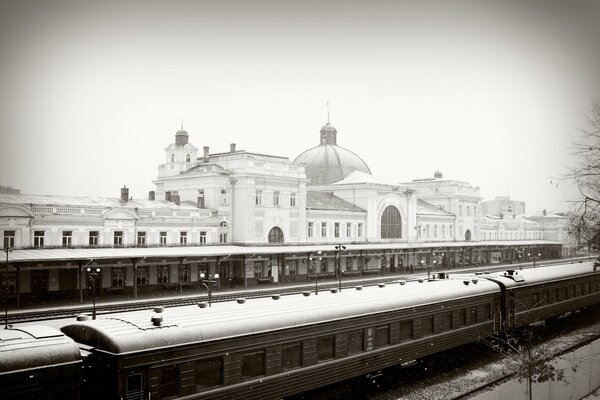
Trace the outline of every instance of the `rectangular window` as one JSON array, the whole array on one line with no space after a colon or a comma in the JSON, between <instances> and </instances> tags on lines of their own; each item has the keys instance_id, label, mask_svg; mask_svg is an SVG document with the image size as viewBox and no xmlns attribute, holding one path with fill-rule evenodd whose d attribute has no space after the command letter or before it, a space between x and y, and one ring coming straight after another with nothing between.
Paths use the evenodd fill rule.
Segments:
<instances>
[{"instance_id":1,"label":"rectangular window","mask_svg":"<svg viewBox=\"0 0 600 400\"><path fill-rule=\"evenodd\" d=\"M181 231L183 232L180 232L179 242L182 246L183 245L187 244L187 233L186 231Z\"/></svg>"},{"instance_id":2,"label":"rectangular window","mask_svg":"<svg viewBox=\"0 0 600 400\"><path fill-rule=\"evenodd\" d=\"M297 343L299 344L284 346L282 349L281 361L282 365L282 370L288 370L300 367L302 366L302 343Z\"/></svg>"},{"instance_id":3,"label":"rectangular window","mask_svg":"<svg viewBox=\"0 0 600 400\"><path fill-rule=\"evenodd\" d=\"M255 195L255 205L262 205L263 203L263 191L261 190L256 190Z\"/></svg>"},{"instance_id":4,"label":"rectangular window","mask_svg":"<svg viewBox=\"0 0 600 400\"><path fill-rule=\"evenodd\" d=\"M433 236L437 238L438 236L438 227L439 226L435 225L433 227Z\"/></svg>"},{"instance_id":5,"label":"rectangular window","mask_svg":"<svg viewBox=\"0 0 600 400\"><path fill-rule=\"evenodd\" d=\"M400 331L399 335L400 337L400 341L412 340L413 336L413 321L411 320L409 321L404 321L400 322Z\"/></svg>"},{"instance_id":6,"label":"rectangular window","mask_svg":"<svg viewBox=\"0 0 600 400\"><path fill-rule=\"evenodd\" d=\"M138 232L137 235L137 245L140 246L145 246L146 244L146 232Z\"/></svg>"},{"instance_id":7,"label":"rectangular window","mask_svg":"<svg viewBox=\"0 0 600 400\"><path fill-rule=\"evenodd\" d=\"M157 269L157 283L161 284L162 283L169 283L169 267L167 266L158 266Z\"/></svg>"},{"instance_id":8,"label":"rectangular window","mask_svg":"<svg viewBox=\"0 0 600 400\"><path fill-rule=\"evenodd\" d=\"M255 277L262 277L263 275L263 266L264 266L263 262L256 262L255 260L254 265L254 273Z\"/></svg>"},{"instance_id":9,"label":"rectangular window","mask_svg":"<svg viewBox=\"0 0 600 400\"><path fill-rule=\"evenodd\" d=\"M196 390L200 391L217 386L223 385L223 359L219 357L209 359L196 362Z\"/></svg>"},{"instance_id":10,"label":"rectangular window","mask_svg":"<svg viewBox=\"0 0 600 400\"><path fill-rule=\"evenodd\" d=\"M334 223L334 237L339 238L340 236L340 224L338 223Z\"/></svg>"},{"instance_id":11,"label":"rectangular window","mask_svg":"<svg viewBox=\"0 0 600 400\"><path fill-rule=\"evenodd\" d=\"M462 205L459 205L459 216L462 216Z\"/></svg>"},{"instance_id":12,"label":"rectangular window","mask_svg":"<svg viewBox=\"0 0 600 400\"><path fill-rule=\"evenodd\" d=\"M226 190L224 189L222 190L221 191L221 204L224 205L228 205L229 201L228 200L228 195Z\"/></svg>"},{"instance_id":13,"label":"rectangular window","mask_svg":"<svg viewBox=\"0 0 600 400\"><path fill-rule=\"evenodd\" d=\"M475 205L473 208L474 212L474 215L476 218L477 214L477 208Z\"/></svg>"},{"instance_id":14,"label":"rectangular window","mask_svg":"<svg viewBox=\"0 0 600 400\"><path fill-rule=\"evenodd\" d=\"M359 238L363 236L363 225L362 223L358 223L357 232L357 237L359 237Z\"/></svg>"},{"instance_id":15,"label":"rectangular window","mask_svg":"<svg viewBox=\"0 0 600 400\"><path fill-rule=\"evenodd\" d=\"M351 223L347 223L346 226L346 237L352 237L352 225Z\"/></svg>"},{"instance_id":16,"label":"rectangular window","mask_svg":"<svg viewBox=\"0 0 600 400\"><path fill-rule=\"evenodd\" d=\"M91 246L97 246L99 242L99 231L89 231L88 242L90 247Z\"/></svg>"},{"instance_id":17,"label":"rectangular window","mask_svg":"<svg viewBox=\"0 0 600 400\"><path fill-rule=\"evenodd\" d=\"M274 191L273 198L273 205L275 206L279 206L280 204L280 192L278 191Z\"/></svg>"},{"instance_id":18,"label":"rectangular window","mask_svg":"<svg viewBox=\"0 0 600 400\"><path fill-rule=\"evenodd\" d=\"M34 231L34 247L43 247L44 245L44 240L45 232L43 231Z\"/></svg>"},{"instance_id":19,"label":"rectangular window","mask_svg":"<svg viewBox=\"0 0 600 400\"><path fill-rule=\"evenodd\" d=\"M167 398L172 397L179 394L179 371L177 366L168 366L170 367L165 367L160 370L159 394L159 398Z\"/></svg>"},{"instance_id":20,"label":"rectangular window","mask_svg":"<svg viewBox=\"0 0 600 400\"><path fill-rule=\"evenodd\" d=\"M417 228L417 237L420 238L422 237L422 227L420 224Z\"/></svg>"},{"instance_id":21,"label":"rectangular window","mask_svg":"<svg viewBox=\"0 0 600 400\"><path fill-rule=\"evenodd\" d=\"M113 288L117 288L124 287L124 272L123 268L112 268L111 271L111 285Z\"/></svg>"},{"instance_id":22,"label":"rectangular window","mask_svg":"<svg viewBox=\"0 0 600 400\"><path fill-rule=\"evenodd\" d=\"M443 331L447 331L451 329L452 329L452 312L449 312L441 314L441 330Z\"/></svg>"},{"instance_id":23,"label":"rectangular window","mask_svg":"<svg viewBox=\"0 0 600 400\"><path fill-rule=\"evenodd\" d=\"M434 321L433 316L428 316L430 317L423 317L422 320L422 334L423 336L432 335L434 332Z\"/></svg>"},{"instance_id":24,"label":"rectangular window","mask_svg":"<svg viewBox=\"0 0 600 400\"><path fill-rule=\"evenodd\" d=\"M205 208L205 196L203 188L198 190L197 204L198 208Z\"/></svg>"},{"instance_id":25,"label":"rectangular window","mask_svg":"<svg viewBox=\"0 0 600 400\"><path fill-rule=\"evenodd\" d=\"M349 355L358 353L364 351L364 330L359 330L348 333L348 353Z\"/></svg>"},{"instance_id":26,"label":"rectangular window","mask_svg":"<svg viewBox=\"0 0 600 400\"><path fill-rule=\"evenodd\" d=\"M351 271L352 269L353 263L353 259L351 257L347 257L346 260L346 271Z\"/></svg>"},{"instance_id":27,"label":"rectangular window","mask_svg":"<svg viewBox=\"0 0 600 400\"><path fill-rule=\"evenodd\" d=\"M136 284L139 288L139 286L144 286L148 284L148 271L147 267L137 267L136 270Z\"/></svg>"},{"instance_id":28,"label":"rectangular window","mask_svg":"<svg viewBox=\"0 0 600 400\"><path fill-rule=\"evenodd\" d=\"M448 230L449 234L449 237L452 238L454 237L453 228L453 227L454 226L450 225Z\"/></svg>"},{"instance_id":29,"label":"rectangular window","mask_svg":"<svg viewBox=\"0 0 600 400\"><path fill-rule=\"evenodd\" d=\"M159 238L159 243L161 246L165 246L167 243L167 232L163 232L165 231L161 232L160 231Z\"/></svg>"},{"instance_id":30,"label":"rectangular window","mask_svg":"<svg viewBox=\"0 0 600 400\"><path fill-rule=\"evenodd\" d=\"M127 375L127 387L126 391L127 395L127 398L136 398L136 395L140 397L144 396L143 395L142 386L142 374L138 373Z\"/></svg>"},{"instance_id":31,"label":"rectangular window","mask_svg":"<svg viewBox=\"0 0 600 400\"><path fill-rule=\"evenodd\" d=\"M467 205L466 209L467 213L467 216L470 216L470 206Z\"/></svg>"},{"instance_id":32,"label":"rectangular window","mask_svg":"<svg viewBox=\"0 0 600 400\"><path fill-rule=\"evenodd\" d=\"M375 335L375 348L379 348L381 347L388 346L390 343L390 326L388 325L386 326L380 326L376 328Z\"/></svg>"},{"instance_id":33,"label":"rectangular window","mask_svg":"<svg viewBox=\"0 0 600 400\"><path fill-rule=\"evenodd\" d=\"M182 265L181 268L181 272L180 281L183 282L190 282L190 276L189 265Z\"/></svg>"},{"instance_id":34,"label":"rectangular window","mask_svg":"<svg viewBox=\"0 0 600 400\"><path fill-rule=\"evenodd\" d=\"M310 238L313 237L313 222L308 222L307 236Z\"/></svg>"},{"instance_id":35,"label":"rectangular window","mask_svg":"<svg viewBox=\"0 0 600 400\"><path fill-rule=\"evenodd\" d=\"M296 207L296 198L297 194L294 192L293 191L290 195L290 207Z\"/></svg>"},{"instance_id":36,"label":"rectangular window","mask_svg":"<svg viewBox=\"0 0 600 400\"><path fill-rule=\"evenodd\" d=\"M207 238L207 232L205 231L200 231L199 241L201 245L204 244L206 244Z\"/></svg>"},{"instance_id":37,"label":"rectangular window","mask_svg":"<svg viewBox=\"0 0 600 400\"><path fill-rule=\"evenodd\" d=\"M221 244L226 243L227 243L227 233L220 233L220 235L219 239Z\"/></svg>"},{"instance_id":38,"label":"rectangular window","mask_svg":"<svg viewBox=\"0 0 600 400\"><path fill-rule=\"evenodd\" d=\"M62 246L65 247L70 247L72 244L72 231L63 231L62 234Z\"/></svg>"},{"instance_id":39,"label":"rectangular window","mask_svg":"<svg viewBox=\"0 0 600 400\"><path fill-rule=\"evenodd\" d=\"M324 221L321 225L321 237L327 237L327 223L325 222Z\"/></svg>"},{"instance_id":40,"label":"rectangular window","mask_svg":"<svg viewBox=\"0 0 600 400\"><path fill-rule=\"evenodd\" d=\"M478 317L477 308L478 307L475 306L471 307L471 321L470 319L471 324L479 322L478 321Z\"/></svg>"},{"instance_id":41,"label":"rectangular window","mask_svg":"<svg viewBox=\"0 0 600 400\"><path fill-rule=\"evenodd\" d=\"M320 337L316 339L317 351L317 360L322 361L326 360L333 359L335 355L334 347L335 343L335 336L329 336L325 337Z\"/></svg>"},{"instance_id":42,"label":"rectangular window","mask_svg":"<svg viewBox=\"0 0 600 400\"><path fill-rule=\"evenodd\" d=\"M320 273L324 273L328 272L328 259L325 258L320 261Z\"/></svg>"},{"instance_id":43,"label":"rectangular window","mask_svg":"<svg viewBox=\"0 0 600 400\"><path fill-rule=\"evenodd\" d=\"M4 233L4 242L3 244L4 248L10 248L15 246L15 231L13 230L5 230Z\"/></svg>"},{"instance_id":44,"label":"rectangular window","mask_svg":"<svg viewBox=\"0 0 600 400\"><path fill-rule=\"evenodd\" d=\"M297 275L297 270L298 260L287 260L287 271L289 275Z\"/></svg>"},{"instance_id":45,"label":"rectangular window","mask_svg":"<svg viewBox=\"0 0 600 400\"><path fill-rule=\"evenodd\" d=\"M444 238L446 237L446 227L447 226L443 225L441 227L441 237Z\"/></svg>"},{"instance_id":46,"label":"rectangular window","mask_svg":"<svg viewBox=\"0 0 600 400\"><path fill-rule=\"evenodd\" d=\"M265 353L266 352L262 351L247 353L242 354L242 360L241 373L242 379L248 379L265 375Z\"/></svg>"},{"instance_id":47,"label":"rectangular window","mask_svg":"<svg viewBox=\"0 0 600 400\"><path fill-rule=\"evenodd\" d=\"M113 242L114 246L122 246L123 244L123 231L115 231L113 235Z\"/></svg>"}]
</instances>

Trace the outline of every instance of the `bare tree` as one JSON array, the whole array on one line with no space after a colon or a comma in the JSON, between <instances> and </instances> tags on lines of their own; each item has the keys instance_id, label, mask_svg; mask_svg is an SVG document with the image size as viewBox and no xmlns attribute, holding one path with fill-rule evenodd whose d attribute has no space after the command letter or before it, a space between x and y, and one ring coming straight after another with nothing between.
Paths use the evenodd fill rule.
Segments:
<instances>
[{"instance_id":1,"label":"bare tree","mask_svg":"<svg viewBox=\"0 0 600 400\"><path fill-rule=\"evenodd\" d=\"M566 177L576 183L581 195L580 199L574 202L574 209L571 217L570 232L577 240L581 247L586 247L593 252L600 252L600 98L592 101L592 105L587 115L587 127L583 129L577 137L573 138L572 153L577 159L577 164L572 167Z\"/></svg>"}]
</instances>

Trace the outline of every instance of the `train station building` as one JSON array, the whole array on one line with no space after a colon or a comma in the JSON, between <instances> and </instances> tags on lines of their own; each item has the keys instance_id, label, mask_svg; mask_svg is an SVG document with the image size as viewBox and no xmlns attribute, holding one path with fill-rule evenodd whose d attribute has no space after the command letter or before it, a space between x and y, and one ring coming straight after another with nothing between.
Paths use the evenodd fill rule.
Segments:
<instances>
[{"instance_id":1,"label":"train station building","mask_svg":"<svg viewBox=\"0 0 600 400\"><path fill-rule=\"evenodd\" d=\"M437 170L432 177L408 182L391 182L378 178L357 154L338 145L338 131L328 122L315 137L317 145L306 150L292 160L288 157L241 150L233 143L226 152L212 152L206 145L201 150L190 142L190 135L183 128L175 133L174 141L164 149L164 162L158 166L155 188L146 199L131 199L127 187L120 188L120 197L107 198L0 193L0 227L4 248L10 248L2 281L8 288L13 304L20 305L60 296L85 301L92 280L102 296L137 296L149 293L192 292L201 290L201 273L211 277L218 273L220 285L249 285L311 280L317 277L352 276L414 271L525 260L525 253L543 259L561 257L563 238L553 234L555 227L520 216L499 220L482 214L480 188L465 182L446 178ZM90 266L100 269L99 278L90 279L86 271Z\"/></svg>"}]
</instances>

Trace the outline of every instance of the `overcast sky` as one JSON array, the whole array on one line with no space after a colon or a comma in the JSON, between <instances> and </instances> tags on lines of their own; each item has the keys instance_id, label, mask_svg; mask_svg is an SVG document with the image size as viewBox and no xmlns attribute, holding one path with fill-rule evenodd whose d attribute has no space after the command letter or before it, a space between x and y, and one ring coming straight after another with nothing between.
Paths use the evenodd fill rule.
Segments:
<instances>
[{"instance_id":1,"label":"overcast sky","mask_svg":"<svg viewBox=\"0 0 600 400\"><path fill-rule=\"evenodd\" d=\"M570 137L581 129L591 99L600 95L600 3L596 1L366 1L362 2L288 1L163 1L0 1L0 183L21 189L23 193L119 197L119 188L127 184L133 197L146 197L168 144L173 141L181 119L195 147L210 146L212 152L228 151L231 142L239 149L293 158L319 143L319 130L327 121L326 101L331 103L331 123L338 129L338 144L360 155L376 176L401 182L431 176L438 167L446 177L478 185L485 200L502 194L527 202L527 210L565 210L577 191L561 179L572 161L568 148Z\"/></svg>"}]
</instances>

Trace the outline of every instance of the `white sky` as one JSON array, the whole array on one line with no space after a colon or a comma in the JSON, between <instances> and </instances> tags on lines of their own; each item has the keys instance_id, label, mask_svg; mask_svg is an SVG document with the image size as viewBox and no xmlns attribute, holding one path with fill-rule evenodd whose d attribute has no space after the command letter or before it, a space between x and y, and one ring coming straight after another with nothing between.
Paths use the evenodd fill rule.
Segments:
<instances>
[{"instance_id":1,"label":"white sky","mask_svg":"<svg viewBox=\"0 0 600 400\"><path fill-rule=\"evenodd\" d=\"M179 128L181 116L194 146L210 146L212 152L226 152L233 141L239 149L294 158L319 142L319 130L327 119L326 102L331 102L331 121L338 131L338 144L360 155L378 177L400 181L431 176L438 167L446 177L478 185L485 200L502 194L527 202L527 210L565 210L577 191L561 179L571 162L568 138L580 130L591 99L600 94L600 4L596 1L428 1L409 2L239 1L164 1L96 1L0 1L0 184L21 188L23 193L119 197L119 188L127 184L132 196L146 198L168 145Z\"/></svg>"}]
</instances>

